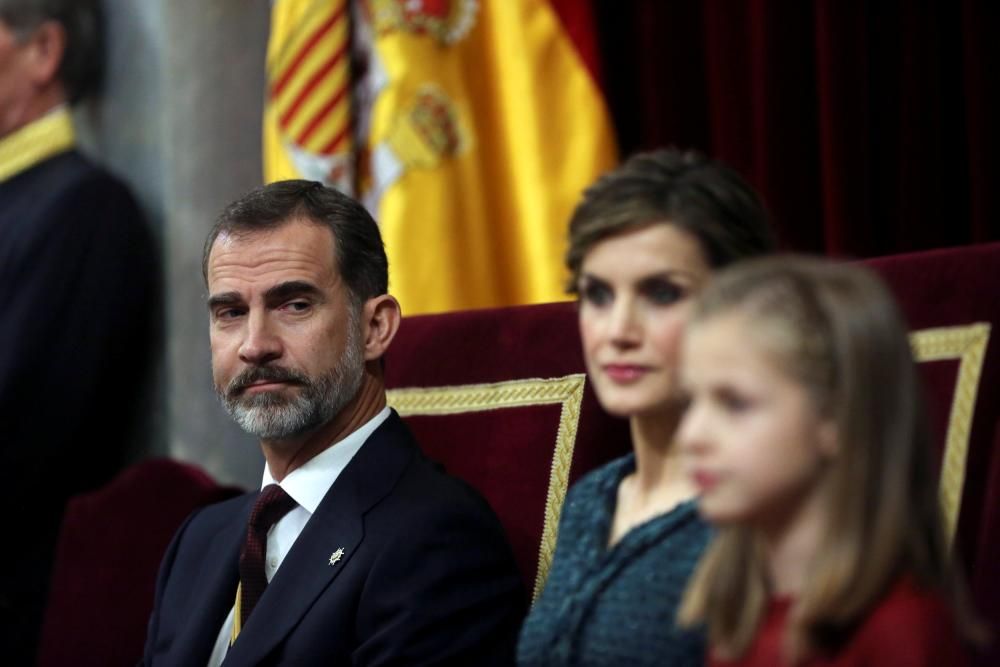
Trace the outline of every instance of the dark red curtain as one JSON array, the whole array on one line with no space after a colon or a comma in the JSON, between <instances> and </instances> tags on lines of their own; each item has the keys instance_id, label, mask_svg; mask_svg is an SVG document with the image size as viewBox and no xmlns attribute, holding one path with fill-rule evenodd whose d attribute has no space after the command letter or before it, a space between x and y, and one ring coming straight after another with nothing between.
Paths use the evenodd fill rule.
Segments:
<instances>
[{"instance_id":1,"label":"dark red curtain","mask_svg":"<svg viewBox=\"0 0 1000 667\"><path fill-rule=\"evenodd\" d=\"M601 74L623 154L666 145L699 149L736 167L765 195L786 248L855 258L1000 239L1000 207L990 188L1000 180L1000 134L995 126L1000 116L1000 3L991 1L863 0L594 0Z\"/></svg>"}]
</instances>

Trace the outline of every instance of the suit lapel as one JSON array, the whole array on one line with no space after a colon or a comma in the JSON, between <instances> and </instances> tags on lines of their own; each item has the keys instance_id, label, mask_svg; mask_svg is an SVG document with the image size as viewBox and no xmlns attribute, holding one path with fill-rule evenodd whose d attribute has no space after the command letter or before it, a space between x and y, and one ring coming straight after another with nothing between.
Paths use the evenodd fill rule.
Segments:
<instances>
[{"instance_id":1,"label":"suit lapel","mask_svg":"<svg viewBox=\"0 0 1000 667\"><path fill-rule=\"evenodd\" d=\"M369 438L338 478L321 502L292 547L227 656L228 664L252 664L265 658L300 621L321 594L336 583L337 576L349 563L364 538L364 514L390 492L416 451L411 435L394 411L390 416ZM343 555L332 564L331 559L338 549L343 549Z\"/></svg>"},{"instance_id":2,"label":"suit lapel","mask_svg":"<svg viewBox=\"0 0 1000 667\"><path fill-rule=\"evenodd\" d=\"M203 604L196 606L182 631L177 636L175 644L184 655L178 664L206 664L226 616L233 604L239 578L238 567L239 553L244 539L246 527L256 494L250 494L232 519L225 523L205 553L202 561L205 565L192 585L195 595L204 600Z\"/></svg>"}]
</instances>

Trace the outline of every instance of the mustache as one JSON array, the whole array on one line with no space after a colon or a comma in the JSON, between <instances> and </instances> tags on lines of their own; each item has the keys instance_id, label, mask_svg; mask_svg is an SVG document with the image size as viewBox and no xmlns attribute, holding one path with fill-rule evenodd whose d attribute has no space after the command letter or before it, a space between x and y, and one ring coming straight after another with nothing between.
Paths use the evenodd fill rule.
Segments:
<instances>
[{"instance_id":1,"label":"mustache","mask_svg":"<svg viewBox=\"0 0 1000 667\"><path fill-rule=\"evenodd\" d=\"M226 395L231 398L236 396L252 385L259 382L282 382L294 384L306 385L310 383L309 377L304 374L291 369L278 366L262 366L248 368L235 377L226 388Z\"/></svg>"}]
</instances>

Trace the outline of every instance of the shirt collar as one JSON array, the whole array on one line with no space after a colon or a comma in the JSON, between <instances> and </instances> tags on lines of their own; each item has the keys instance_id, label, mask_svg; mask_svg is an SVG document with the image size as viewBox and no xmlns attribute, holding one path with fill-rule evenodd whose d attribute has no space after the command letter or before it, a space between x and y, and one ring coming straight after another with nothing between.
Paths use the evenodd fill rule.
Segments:
<instances>
[{"instance_id":1,"label":"shirt collar","mask_svg":"<svg viewBox=\"0 0 1000 667\"><path fill-rule=\"evenodd\" d=\"M301 466L290 473L280 482L280 487L302 507L312 515L337 478L375 429L383 423L390 415L390 409L387 405L383 410L356 430L341 440L336 442ZM265 464L261 489L276 482L270 472L269 466Z\"/></svg>"},{"instance_id":2,"label":"shirt collar","mask_svg":"<svg viewBox=\"0 0 1000 667\"><path fill-rule=\"evenodd\" d=\"M43 116L22 127L0 140L0 182L6 181L54 155L70 149L75 145L75 137L71 117L68 109L64 104L54 108Z\"/></svg>"}]
</instances>

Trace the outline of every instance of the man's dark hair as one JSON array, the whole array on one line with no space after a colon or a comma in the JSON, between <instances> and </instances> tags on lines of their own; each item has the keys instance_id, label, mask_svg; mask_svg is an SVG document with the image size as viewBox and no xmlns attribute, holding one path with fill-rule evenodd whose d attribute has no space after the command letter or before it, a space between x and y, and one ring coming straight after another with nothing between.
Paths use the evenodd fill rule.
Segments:
<instances>
[{"instance_id":1,"label":"man's dark hair","mask_svg":"<svg viewBox=\"0 0 1000 667\"><path fill-rule=\"evenodd\" d=\"M239 237L275 229L293 221L304 221L327 227L333 233L336 264L355 304L359 305L370 298L388 293L388 261L378 226L366 209L358 202L336 190L315 182L303 180L286 180L258 187L228 206L217 219L205 242L202 265L203 275L207 284L209 256L215 241L222 234Z\"/></svg>"},{"instance_id":2,"label":"man's dark hair","mask_svg":"<svg viewBox=\"0 0 1000 667\"><path fill-rule=\"evenodd\" d=\"M655 223L671 224L693 235L699 242L711 268L720 268L743 258L768 253L775 247L768 214L760 198L750 185L735 171L695 151L682 151L672 148L637 154L587 188L570 221L566 265L572 276L567 290L575 294L583 258L598 243L604 239Z\"/></svg>"},{"instance_id":3,"label":"man's dark hair","mask_svg":"<svg viewBox=\"0 0 1000 667\"><path fill-rule=\"evenodd\" d=\"M103 18L99 0L0 0L0 19L20 39L26 38L45 21L55 21L61 25L65 33L66 41L64 54L58 70L58 77L65 89L68 102L72 104L98 89L103 75Z\"/></svg>"}]
</instances>

